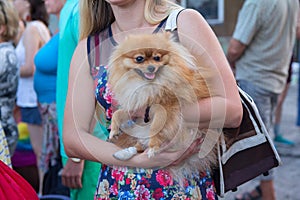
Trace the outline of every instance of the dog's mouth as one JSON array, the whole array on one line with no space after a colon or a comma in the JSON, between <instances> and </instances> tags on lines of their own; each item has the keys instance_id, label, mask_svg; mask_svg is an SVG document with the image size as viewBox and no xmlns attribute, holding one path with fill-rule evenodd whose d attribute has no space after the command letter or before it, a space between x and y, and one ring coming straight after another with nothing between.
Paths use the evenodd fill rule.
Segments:
<instances>
[{"instance_id":1,"label":"dog's mouth","mask_svg":"<svg viewBox=\"0 0 300 200\"><path fill-rule=\"evenodd\" d=\"M149 80L153 80L155 78L156 74L154 73L145 73L143 74L145 78Z\"/></svg>"},{"instance_id":2,"label":"dog's mouth","mask_svg":"<svg viewBox=\"0 0 300 200\"><path fill-rule=\"evenodd\" d=\"M137 74L144 78L148 80L153 80L155 79L157 74L162 67L163 66L159 67L156 71L156 68L152 66L150 66L148 67L146 72L144 72L140 69L134 68L136 69L134 69Z\"/></svg>"}]
</instances>

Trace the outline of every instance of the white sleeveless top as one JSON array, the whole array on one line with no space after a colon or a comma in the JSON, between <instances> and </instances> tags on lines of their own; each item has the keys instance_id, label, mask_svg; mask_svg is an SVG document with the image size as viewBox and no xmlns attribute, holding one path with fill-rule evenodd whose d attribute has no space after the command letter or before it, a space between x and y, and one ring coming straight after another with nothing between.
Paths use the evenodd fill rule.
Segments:
<instances>
[{"instance_id":1,"label":"white sleeveless top","mask_svg":"<svg viewBox=\"0 0 300 200\"><path fill-rule=\"evenodd\" d=\"M17 100L16 104L21 107L36 107L37 105L37 97L33 84L33 76L29 77L20 77L17 92ZM32 21L27 24L27 26L35 26L38 30L41 37L44 41L45 44L50 38L50 34L48 29L42 22L38 21ZM21 68L25 63L25 48L23 42L23 34L16 48L16 54L18 58L18 68Z\"/></svg>"}]
</instances>

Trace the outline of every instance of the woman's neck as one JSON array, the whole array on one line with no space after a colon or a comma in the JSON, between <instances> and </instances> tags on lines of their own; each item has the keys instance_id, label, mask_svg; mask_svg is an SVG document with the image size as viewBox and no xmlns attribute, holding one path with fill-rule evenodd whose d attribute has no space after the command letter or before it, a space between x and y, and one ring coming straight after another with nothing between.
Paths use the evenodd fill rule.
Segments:
<instances>
[{"instance_id":1,"label":"woman's neck","mask_svg":"<svg viewBox=\"0 0 300 200\"><path fill-rule=\"evenodd\" d=\"M152 27L152 25L147 22L144 17L144 11L145 1L143 0L138 0L126 5L119 6L117 5L112 5L112 7L115 17L115 21L112 25L112 27L114 34L122 33L126 32L130 32L130 33L138 31L138 29L140 29Z\"/></svg>"},{"instance_id":2,"label":"woman's neck","mask_svg":"<svg viewBox=\"0 0 300 200\"><path fill-rule=\"evenodd\" d=\"M125 39L127 35L132 34L136 34L147 33L152 34L156 27L156 25L150 24L145 20L144 14L145 0L137 0L133 3L123 6L112 5L112 8L115 16L115 20L112 24L111 26L114 39L118 43L119 43Z\"/></svg>"}]
</instances>

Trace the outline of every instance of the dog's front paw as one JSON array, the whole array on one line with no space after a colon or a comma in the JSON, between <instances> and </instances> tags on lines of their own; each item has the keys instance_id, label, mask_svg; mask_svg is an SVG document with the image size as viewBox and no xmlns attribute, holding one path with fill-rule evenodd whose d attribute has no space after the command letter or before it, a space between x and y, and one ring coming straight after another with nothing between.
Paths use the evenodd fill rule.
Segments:
<instances>
[{"instance_id":1,"label":"dog's front paw","mask_svg":"<svg viewBox=\"0 0 300 200\"><path fill-rule=\"evenodd\" d=\"M129 159L135 155L137 154L137 149L134 147L128 147L130 148L123 149L113 154L114 158L116 158L116 159L124 161Z\"/></svg>"}]
</instances>

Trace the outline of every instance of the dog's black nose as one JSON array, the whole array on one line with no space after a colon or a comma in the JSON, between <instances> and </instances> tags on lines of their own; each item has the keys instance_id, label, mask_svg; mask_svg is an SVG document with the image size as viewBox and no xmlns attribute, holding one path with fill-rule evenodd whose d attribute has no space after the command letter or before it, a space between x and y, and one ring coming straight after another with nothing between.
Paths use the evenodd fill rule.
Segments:
<instances>
[{"instance_id":1,"label":"dog's black nose","mask_svg":"<svg viewBox=\"0 0 300 200\"><path fill-rule=\"evenodd\" d=\"M155 71L155 66L149 65L147 68L148 71L152 73Z\"/></svg>"}]
</instances>

